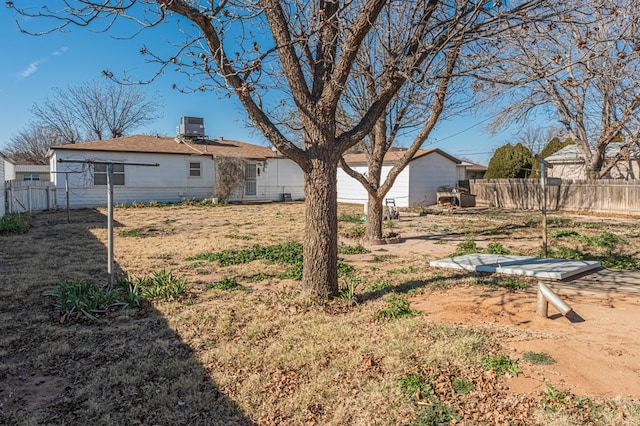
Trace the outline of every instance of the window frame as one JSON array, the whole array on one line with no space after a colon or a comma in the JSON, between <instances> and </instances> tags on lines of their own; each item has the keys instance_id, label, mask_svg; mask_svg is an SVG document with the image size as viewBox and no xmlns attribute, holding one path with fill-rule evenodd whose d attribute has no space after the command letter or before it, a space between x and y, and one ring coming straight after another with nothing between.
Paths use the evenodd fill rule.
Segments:
<instances>
[{"instance_id":1,"label":"window frame","mask_svg":"<svg viewBox=\"0 0 640 426\"><path fill-rule=\"evenodd\" d=\"M93 186L107 186L107 164L103 163L93 163ZM117 162L113 162L113 186L125 186L126 183L124 163ZM103 168L105 170L97 170Z\"/></svg>"},{"instance_id":2,"label":"window frame","mask_svg":"<svg viewBox=\"0 0 640 426\"><path fill-rule=\"evenodd\" d=\"M189 161L188 164L188 178L202 178L202 162L198 161ZM197 171L197 175L192 174ZM197 165L197 168L192 166Z\"/></svg>"}]
</instances>

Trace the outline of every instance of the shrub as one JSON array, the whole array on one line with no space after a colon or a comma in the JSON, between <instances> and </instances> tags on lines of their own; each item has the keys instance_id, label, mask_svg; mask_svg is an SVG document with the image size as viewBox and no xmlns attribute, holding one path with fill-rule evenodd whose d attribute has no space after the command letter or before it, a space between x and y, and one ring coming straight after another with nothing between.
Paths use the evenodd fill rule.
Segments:
<instances>
[{"instance_id":1,"label":"shrub","mask_svg":"<svg viewBox=\"0 0 640 426\"><path fill-rule=\"evenodd\" d=\"M56 298L59 306L63 312L61 321L82 315L90 319L95 320L97 314L106 312L109 308L118 304L118 291L110 288L100 286L84 280L69 279L64 281L57 286L49 289L44 292L44 296L51 296Z\"/></svg>"},{"instance_id":2,"label":"shrub","mask_svg":"<svg viewBox=\"0 0 640 426\"><path fill-rule=\"evenodd\" d=\"M19 213L8 213L3 216L0 220L0 234L19 233L25 233L29 230L30 226L30 218L29 213L25 212Z\"/></svg>"},{"instance_id":3,"label":"shrub","mask_svg":"<svg viewBox=\"0 0 640 426\"><path fill-rule=\"evenodd\" d=\"M525 178L530 175L534 161L533 156L529 149L520 143L516 145L507 144L497 149L490 161L484 177L486 179L519 178Z\"/></svg>"},{"instance_id":4,"label":"shrub","mask_svg":"<svg viewBox=\"0 0 640 426\"><path fill-rule=\"evenodd\" d=\"M172 300L179 297L186 292L186 278L180 278L174 277L172 272L164 270L154 272L152 276L150 277L139 278L136 285L140 288L142 297L152 299L163 299Z\"/></svg>"}]
</instances>

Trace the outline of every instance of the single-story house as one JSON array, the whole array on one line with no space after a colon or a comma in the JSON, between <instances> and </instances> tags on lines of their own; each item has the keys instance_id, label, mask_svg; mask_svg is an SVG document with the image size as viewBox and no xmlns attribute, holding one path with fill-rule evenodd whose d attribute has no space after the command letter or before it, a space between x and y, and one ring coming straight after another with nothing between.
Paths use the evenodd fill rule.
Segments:
<instances>
[{"instance_id":1,"label":"single-story house","mask_svg":"<svg viewBox=\"0 0 640 426\"><path fill-rule=\"evenodd\" d=\"M552 177L566 179L582 180L587 179L584 164L584 158L577 148L576 144L570 144L544 159L554 167L546 169L547 176ZM623 179L627 180L640 179L640 154L636 151L631 151L626 158L621 160L608 172L605 178L610 179ZM623 143L613 143L608 145L605 151L605 161L612 159L618 154L624 145Z\"/></svg>"},{"instance_id":2,"label":"single-story house","mask_svg":"<svg viewBox=\"0 0 640 426\"><path fill-rule=\"evenodd\" d=\"M127 137L76 144L53 146L49 152L51 175L56 187L57 206L65 206L65 186L68 179L70 208L105 206L107 201L106 180L107 167L105 162L113 162L114 204L155 201L162 202L178 202L184 199L216 198L217 163L227 157L240 158L244 161L243 185L229 197L229 201L276 201L286 199L304 199L304 182L302 170L296 163L268 147L255 145L232 140L203 138L197 139L136 135ZM141 165L158 163L158 167Z\"/></svg>"},{"instance_id":3,"label":"single-story house","mask_svg":"<svg viewBox=\"0 0 640 426\"><path fill-rule=\"evenodd\" d=\"M458 182L470 180L483 179L485 174L487 170L487 167L482 165L462 160L460 164L457 164Z\"/></svg>"},{"instance_id":4,"label":"single-story house","mask_svg":"<svg viewBox=\"0 0 640 426\"><path fill-rule=\"evenodd\" d=\"M15 176L14 180L19 181L50 181L50 166L48 165L17 164L15 166Z\"/></svg>"},{"instance_id":5,"label":"single-story house","mask_svg":"<svg viewBox=\"0 0 640 426\"><path fill-rule=\"evenodd\" d=\"M0 152L0 218L4 216L6 211L6 185L4 177L5 175L5 168L6 170L5 164L8 163L7 158L4 154Z\"/></svg>"},{"instance_id":6,"label":"single-story house","mask_svg":"<svg viewBox=\"0 0 640 426\"><path fill-rule=\"evenodd\" d=\"M15 180L16 176L16 162L11 159L5 155L1 155L0 159L4 170L0 175L3 181L8 181Z\"/></svg>"},{"instance_id":7,"label":"single-story house","mask_svg":"<svg viewBox=\"0 0 640 426\"><path fill-rule=\"evenodd\" d=\"M437 188L445 185L456 186L458 178L457 166L461 161L439 149L418 150L405 169L398 176L385 198L394 199L397 207L407 207L433 205L437 202ZM338 201L351 203L366 204L368 200L368 194L362 185L339 167L337 176L338 188ZM366 152L344 155L347 164L355 170L366 175L368 169ZM381 178L383 183L392 167L404 153L403 149L389 150L384 158Z\"/></svg>"}]
</instances>

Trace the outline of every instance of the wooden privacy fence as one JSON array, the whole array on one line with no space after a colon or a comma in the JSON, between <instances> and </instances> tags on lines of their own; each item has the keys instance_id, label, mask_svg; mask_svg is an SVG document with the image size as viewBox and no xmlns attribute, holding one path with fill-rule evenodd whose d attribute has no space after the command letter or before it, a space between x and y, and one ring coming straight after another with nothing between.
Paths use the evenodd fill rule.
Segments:
<instances>
[{"instance_id":1,"label":"wooden privacy fence","mask_svg":"<svg viewBox=\"0 0 640 426\"><path fill-rule=\"evenodd\" d=\"M40 211L54 209L56 206L56 189L54 183L43 181L8 181L6 187L6 211L9 213Z\"/></svg>"},{"instance_id":2,"label":"wooden privacy fence","mask_svg":"<svg viewBox=\"0 0 640 426\"><path fill-rule=\"evenodd\" d=\"M579 180L563 179L558 186L547 186L548 194L547 209L555 210L587 211L591 212L625 214L640 214L640 180L627 181L614 179L608 180ZM476 195L477 204L497 207L520 209L541 209L542 197L540 179L490 179L488 180L471 180L469 184L471 193Z\"/></svg>"}]
</instances>

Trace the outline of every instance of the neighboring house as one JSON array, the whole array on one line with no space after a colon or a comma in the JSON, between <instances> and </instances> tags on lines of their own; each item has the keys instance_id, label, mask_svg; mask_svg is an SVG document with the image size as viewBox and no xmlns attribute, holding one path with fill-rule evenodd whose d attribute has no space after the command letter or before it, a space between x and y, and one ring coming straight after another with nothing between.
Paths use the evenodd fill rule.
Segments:
<instances>
[{"instance_id":1,"label":"neighboring house","mask_svg":"<svg viewBox=\"0 0 640 426\"><path fill-rule=\"evenodd\" d=\"M456 186L457 182L457 166L461 161L439 149L429 149L427 150L419 150L405 168L398 176L385 198L395 200L396 206L401 207L433 205L437 200L437 188L444 185ZM337 180L338 184L338 201L351 203L366 204L368 200L368 194L362 185L339 168ZM367 155L363 153L344 155L346 162L355 170L366 175L368 169L367 162ZM382 170L381 183L385 180L389 172L398 159L403 155L404 150L390 150L385 156Z\"/></svg>"},{"instance_id":2,"label":"neighboring house","mask_svg":"<svg viewBox=\"0 0 640 426\"><path fill-rule=\"evenodd\" d=\"M8 157L3 154L1 159L3 164L4 170L0 175L4 181L8 181L15 180L16 176L16 171L15 169L16 165L14 161Z\"/></svg>"},{"instance_id":3,"label":"neighboring house","mask_svg":"<svg viewBox=\"0 0 640 426\"><path fill-rule=\"evenodd\" d=\"M482 165L477 164L462 160L460 164L457 165L457 180L460 181L483 179L485 174L487 170L487 167Z\"/></svg>"},{"instance_id":4,"label":"neighboring house","mask_svg":"<svg viewBox=\"0 0 640 426\"><path fill-rule=\"evenodd\" d=\"M587 179L584 164L584 158L574 143L565 147L544 159L554 166L551 168L547 168L546 172L549 177L553 177L565 179L583 180ZM606 179L623 179L627 180L640 179L640 170L639 163L640 157L637 152L631 152L626 159L622 159L603 177ZM607 146L605 153L605 162L615 157L620 151L624 144L620 143L613 143Z\"/></svg>"},{"instance_id":5,"label":"neighboring house","mask_svg":"<svg viewBox=\"0 0 640 426\"><path fill-rule=\"evenodd\" d=\"M107 201L106 180L106 165L91 162L113 161L114 200L115 204L156 201L161 202L176 202L186 199L201 199L215 197L216 169L216 158L227 157L241 158L245 162L244 185L228 201L278 201L290 196L292 200L304 198L304 181L302 171L297 164L268 147L261 146L230 140L204 138L199 140L140 135L76 144L71 144L51 147L49 154L52 179L56 186L57 206L65 206L65 182L68 178L69 192L69 204L71 208L105 206ZM156 167L131 165L127 163L160 164Z\"/></svg>"},{"instance_id":6,"label":"neighboring house","mask_svg":"<svg viewBox=\"0 0 640 426\"><path fill-rule=\"evenodd\" d=\"M6 210L6 185L4 175L5 177L5 171L6 167L5 166L8 162L4 154L0 153L0 178L1 176L0 183L0 218L4 217Z\"/></svg>"},{"instance_id":7,"label":"neighboring house","mask_svg":"<svg viewBox=\"0 0 640 426\"><path fill-rule=\"evenodd\" d=\"M14 180L21 181L50 181L50 165L33 165L15 164L15 176Z\"/></svg>"}]
</instances>

